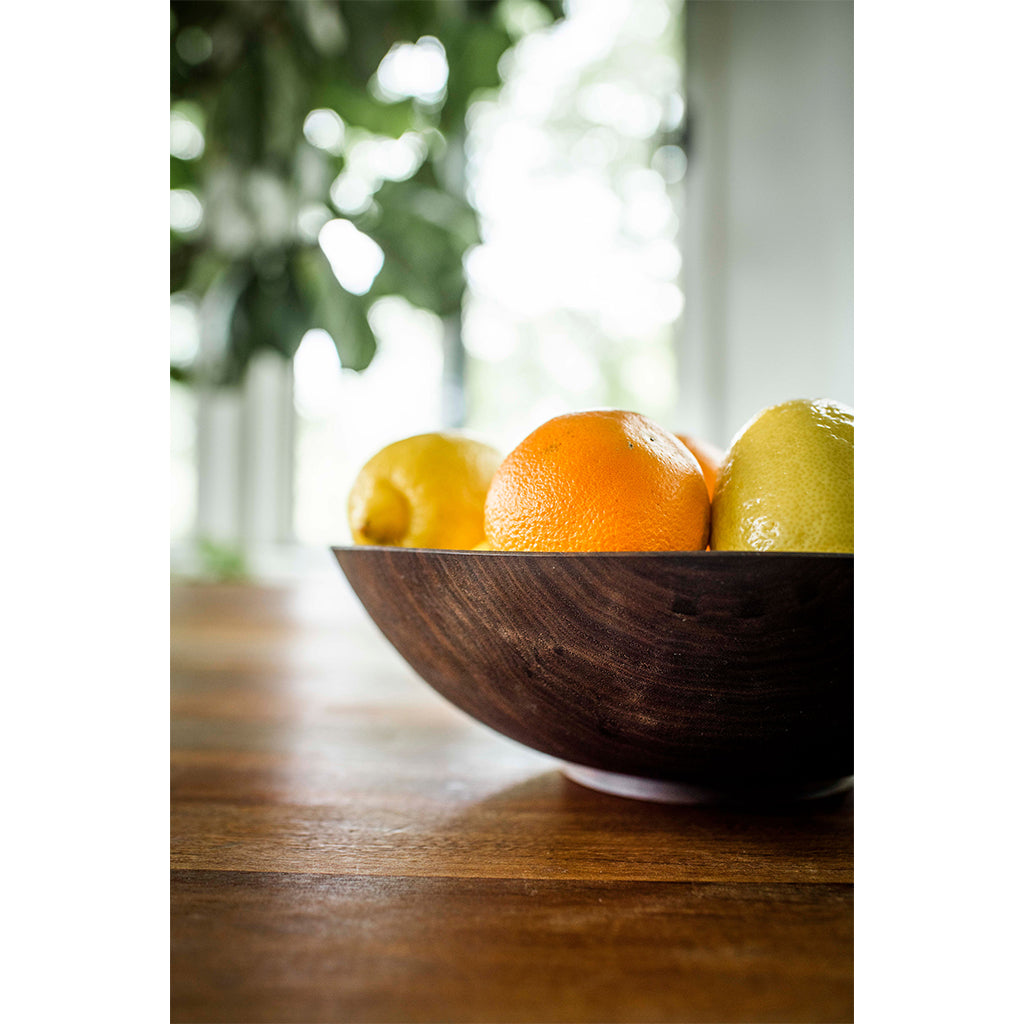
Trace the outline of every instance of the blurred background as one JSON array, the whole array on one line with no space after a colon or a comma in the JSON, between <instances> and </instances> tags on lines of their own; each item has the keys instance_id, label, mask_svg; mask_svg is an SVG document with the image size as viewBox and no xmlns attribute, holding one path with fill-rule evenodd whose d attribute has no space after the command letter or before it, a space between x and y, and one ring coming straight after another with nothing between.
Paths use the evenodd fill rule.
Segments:
<instances>
[{"instance_id":1,"label":"blurred background","mask_svg":"<svg viewBox=\"0 0 1024 1024\"><path fill-rule=\"evenodd\" d=\"M170 3L171 297L171 568L176 573L222 578L287 574L324 566L327 545L350 541L344 503L361 464L386 443L415 433L460 426L507 451L542 421L565 411L603 406L628 408L723 447L764 406L795 397L828 397L853 405L853 3L834 0L204 0Z\"/></svg>"}]
</instances>

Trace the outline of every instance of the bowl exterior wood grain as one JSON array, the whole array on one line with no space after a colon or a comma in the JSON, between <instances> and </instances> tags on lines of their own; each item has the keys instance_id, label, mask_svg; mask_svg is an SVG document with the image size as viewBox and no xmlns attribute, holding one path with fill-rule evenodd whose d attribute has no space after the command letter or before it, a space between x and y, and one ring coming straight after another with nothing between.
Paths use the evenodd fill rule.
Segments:
<instances>
[{"instance_id":1,"label":"bowl exterior wood grain","mask_svg":"<svg viewBox=\"0 0 1024 1024\"><path fill-rule=\"evenodd\" d=\"M838 779L853 772L853 556L739 552L536 554L355 547L332 549L361 603L391 643L425 681L461 710L508 737L570 763L647 778L750 788Z\"/></svg>"}]
</instances>

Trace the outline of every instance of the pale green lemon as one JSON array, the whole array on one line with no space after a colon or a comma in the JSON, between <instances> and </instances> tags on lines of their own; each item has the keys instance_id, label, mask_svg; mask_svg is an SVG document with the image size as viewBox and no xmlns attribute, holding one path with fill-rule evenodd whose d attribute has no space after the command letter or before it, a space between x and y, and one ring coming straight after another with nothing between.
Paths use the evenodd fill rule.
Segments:
<instances>
[{"instance_id":1,"label":"pale green lemon","mask_svg":"<svg viewBox=\"0 0 1024 1024\"><path fill-rule=\"evenodd\" d=\"M732 442L721 465L712 502L710 548L714 550L792 551L799 552L854 552L854 410L838 402L823 400L793 400L765 409L745 425Z\"/></svg>"}]
</instances>

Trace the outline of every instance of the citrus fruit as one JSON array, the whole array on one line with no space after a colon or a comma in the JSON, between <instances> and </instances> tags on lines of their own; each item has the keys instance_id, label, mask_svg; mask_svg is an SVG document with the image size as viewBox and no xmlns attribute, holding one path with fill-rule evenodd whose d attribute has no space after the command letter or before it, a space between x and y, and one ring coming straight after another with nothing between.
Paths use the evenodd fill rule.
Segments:
<instances>
[{"instance_id":1,"label":"citrus fruit","mask_svg":"<svg viewBox=\"0 0 1024 1024\"><path fill-rule=\"evenodd\" d=\"M488 491L485 507L485 528L488 541L495 550L538 551L596 551L703 550L707 545L711 507L698 461L679 439L640 413L620 410L590 410L554 417L531 433L501 462Z\"/></svg>"},{"instance_id":2,"label":"citrus fruit","mask_svg":"<svg viewBox=\"0 0 1024 1024\"><path fill-rule=\"evenodd\" d=\"M501 453L490 445L456 431L421 434L392 443L373 456L357 474L348 499L349 524L355 544L411 547L471 549L484 541L483 506L490 480L501 461Z\"/></svg>"},{"instance_id":3,"label":"citrus fruit","mask_svg":"<svg viewBox=\"0 0 1024 1024\"><path fill-rule=\"evenodd\" d=\"M710 499L713 495L719 467L724 456L723 451L715 445L691 435L677 433L676 435L697 459L706 483Z\"/></svg>"},{"instance_id":4,"label":"citrus fruit","mask_svg":"<svg viewBox=\"0 0 1024 1024\"><path fill-rule=\"evenodd\" d=\"M800 551L809 552L853 552L854 438L854 411L841 403L824 400L793 400L764 409L745 425L731 443L720 468L712 505L711 549L716 550Z\"/></svg>"}]
</instances>

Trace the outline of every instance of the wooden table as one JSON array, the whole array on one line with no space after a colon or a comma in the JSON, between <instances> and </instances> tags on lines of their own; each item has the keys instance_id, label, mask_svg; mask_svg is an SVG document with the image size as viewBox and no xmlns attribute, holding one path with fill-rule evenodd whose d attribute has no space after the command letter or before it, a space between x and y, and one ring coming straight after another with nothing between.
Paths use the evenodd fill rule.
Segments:
<instances>
[{"instance_id":1,"label":"wooden table","mask_svg":"<svg viewBox=\"0 0 1024 1024\"><path fill-rule=\"evenodd\" d=\"M354 599L343 576L326 573L290 586L182 584L172 587L172 733L171 1020L175 1022L293 1022L848 1021L853 1019L853 794L805 807L756 811L654 805L592 792L565 779L556 762L493 733L444 702L395 654Z\"/></svg>"}]
</instances>

